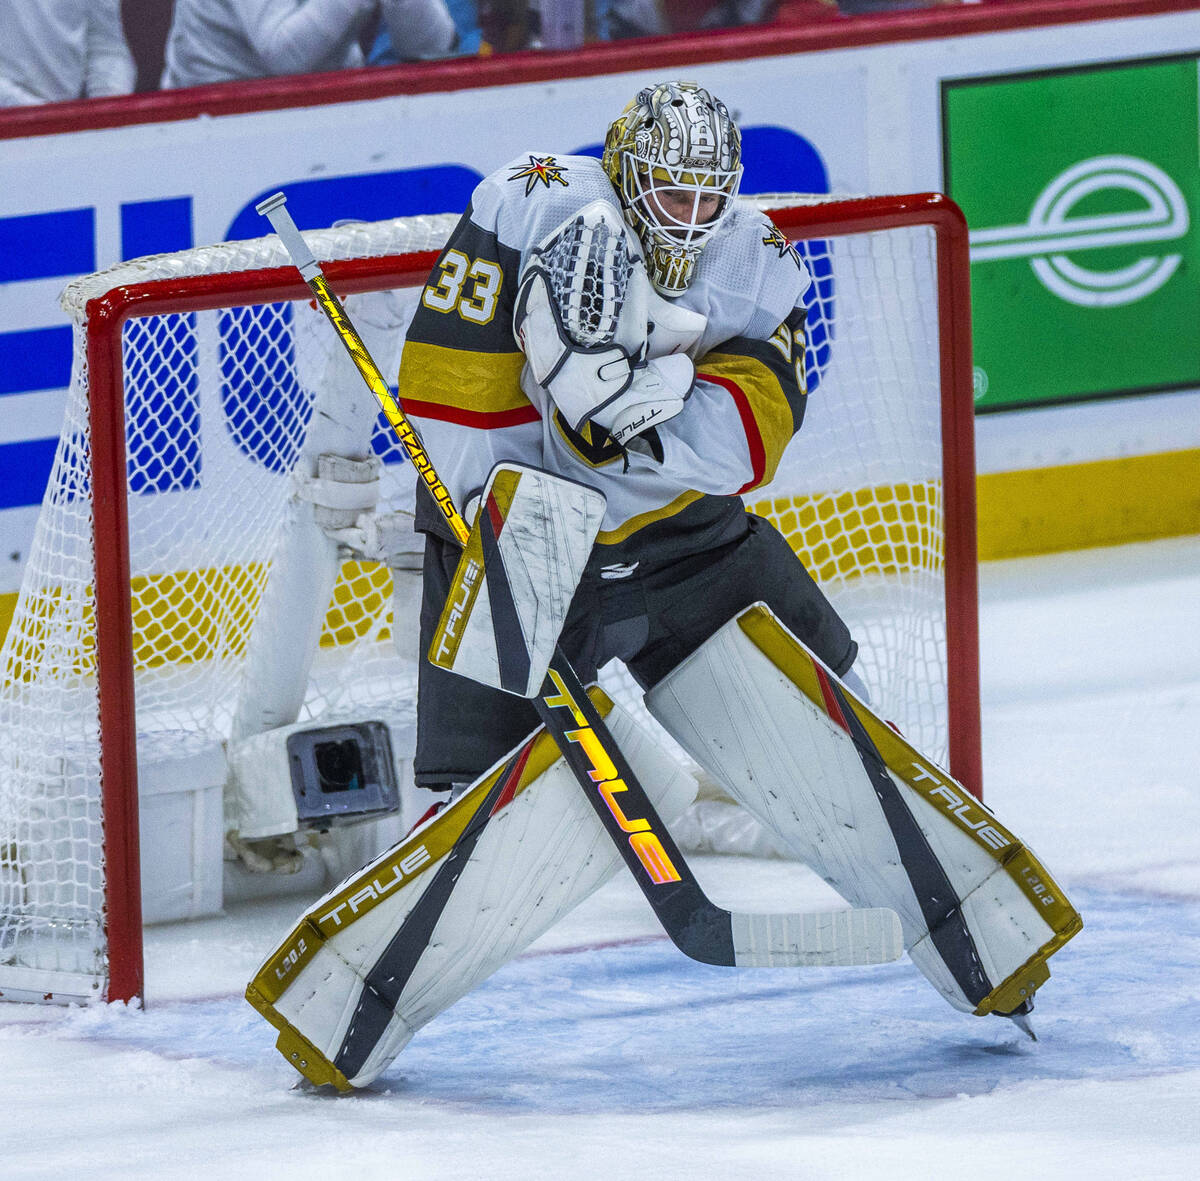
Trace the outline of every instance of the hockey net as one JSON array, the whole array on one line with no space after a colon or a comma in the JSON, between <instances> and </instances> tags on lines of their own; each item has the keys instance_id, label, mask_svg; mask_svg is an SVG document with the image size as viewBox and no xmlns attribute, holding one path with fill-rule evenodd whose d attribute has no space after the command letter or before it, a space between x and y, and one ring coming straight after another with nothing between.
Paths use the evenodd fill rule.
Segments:
<instances>
[{"instance_id":1,"label":"hockey net","mask_svg":"<svg viewBox=\"0 0 1200 1181\"><path fill-rule=\"evenodd\" d=\"M70 284L62 299L74 325L75 353L64 426L13 620L0 653L0 996L19 999L125 999L142 993L137 777L150 759L222 746L230 736L251 635L319 388L339 363L341 344L315 309L278 241L273 236L133 261ZM965 225L952 202L930 194L855 200L786 195L757 199L804 255L815 277L809 317L810 398L806 421L771 487L746 498L783 531L840 611L860 644L859 669L878 711L977 791L979 767L971 382ZM414 666L396 655L391 634L416 622L393 620L388 565L350 554L341 564L296 717L316 723L413 708ZM397 290L399 307L425 279L456 217L446 215L357 224L305 234L339 294ZM382 463L380 505L410 504L415 482L400 450L380 417L371 444ZM393 373L403 326L375 360ZM618 695L632 696L618 669L607 673Z\"/></svg>"}]
</instances>

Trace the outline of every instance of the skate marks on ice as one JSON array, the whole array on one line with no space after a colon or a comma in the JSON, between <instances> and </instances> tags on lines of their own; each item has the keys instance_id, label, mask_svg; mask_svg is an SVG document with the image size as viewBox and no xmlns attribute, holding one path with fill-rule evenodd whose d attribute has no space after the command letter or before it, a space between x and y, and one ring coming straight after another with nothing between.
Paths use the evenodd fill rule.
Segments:
<instances>
[{"instance_id":1,"label":"skate marks on ice","mask_svg":"<svg viewBox=\"0 0 1200 1181\"><path fill-rule=\"evenodd\" d=\"M650 1113L976 1096L1043 1080L1129 1080L1200 1067L1200 1028L1193 1019L1200 996L1200 904L1085 891L1080 901L1089 926L1057 957L1034 1016L1040 1041L1035 1046L1007 1022L957 1013L943 1004L908 961L862 969L826 968L763 973L709 967L683 958L664 940L637 940L589 950L529 954L512 963L424 1029L371 1089L346 1101L385 1098L484 1113ZM125 1051L153 1057L230 1093L304 1103L321 1097L290 1090L295 1077L272 1050L273 1033L239 997L155 1003L144 1012L118 1006L36 1012L29 1020L0 1023L0 1044L15 1052L21 1041L73 1043L83 1070L90 1056Z\"/></svg>"},{"instance_id":2,"label":"skate marks on ice","mask_svg":"<svg viewBox=\"0 0 1200 1181\"><path fill-rule=\"evenodd\" d=\"M583 953L564 961L526 959L511 965L423 1031L376 1085L376 1090L471 1107L560 1113L695 1110L711 1107L765 1108L850 1101L975 1096L1036 1081L1129 1079L1200 1067L1200 1029L1193 1018L1200 986L1193 978L1200 959L1200 903L1161 903L1110 895L1084 894L1089 927L1055 959L1050 983L1040 991L1034 1022L1041 1040L1035 1045L1008 1022L956 1013L940 1001L909 962L858 970L828 969L763 974L715 969L682 961L669 945Z\"/></svg>"}]
</instances>

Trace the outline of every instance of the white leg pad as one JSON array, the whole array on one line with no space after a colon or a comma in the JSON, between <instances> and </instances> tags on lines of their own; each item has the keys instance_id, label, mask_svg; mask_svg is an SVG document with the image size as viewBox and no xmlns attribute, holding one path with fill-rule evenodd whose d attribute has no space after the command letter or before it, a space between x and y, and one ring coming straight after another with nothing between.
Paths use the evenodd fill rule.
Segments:
<instances>
[{"instance_id":1,"label":"white leg pad","mask_svg":"<svg viewBox=\"0 0 1200 1181\"><path fill-rule=\"evenodd\" d=\"M542 729L442 812L342 884L309 910L248 986L247 998L281 1031L278 1048L309 1080L345 1089L366 1086L385 1069L413 1033L519 953L618 870L621 858L550 737ZM672 759L658 750L654 737L614 705L606 722L666 823L679 816L695 797L696 782ZM490 814L475 842L459 834ZM461 863L461 872L451 887L442 871ZM596 689L592 695L603 713L611 703ZM415 925L427 913L425 930Z\"/></svg>"},{"instance_id":2,"label":"white leg pad","mask_svg":"<svg viewBox=\"0 0 1200 1181\"><path fill-rule=\"evenodd\" d=\"M659 683L645 698L649 710L680 744L772 833L857 907L890 907L899 914L909 955L951 1005L975 1013L1014 1010L1048 975L1044 960L1081 927L1078 915L1030 851L945 772L927 760L860 701L761 604L732 621Z\"/></svg>"}]
</instances>

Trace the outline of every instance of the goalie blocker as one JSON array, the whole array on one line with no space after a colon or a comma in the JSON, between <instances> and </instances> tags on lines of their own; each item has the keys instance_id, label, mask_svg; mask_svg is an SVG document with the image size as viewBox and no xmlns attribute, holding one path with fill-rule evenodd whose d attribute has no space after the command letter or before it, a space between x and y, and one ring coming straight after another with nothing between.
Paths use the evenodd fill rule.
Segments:
<instances>
[{"instance_id":1,"label":"goalie blocker","mask_svg":"<svg viewBox=\"0 0 1200 1181\"><path fill-rule=\"evenodd\" d=\"M1048 958L1082 928L1081 918L1031 850L997 820L987 808L880 719L760 603L740 614L657 684L645 697L649 710L683 747L771 832L856 907L889 907L899 914L909 957L954 1008L975 1014L1022 1015L1031 1009L1034 991L1049 978Z\"/></svg>"}]
</instances>

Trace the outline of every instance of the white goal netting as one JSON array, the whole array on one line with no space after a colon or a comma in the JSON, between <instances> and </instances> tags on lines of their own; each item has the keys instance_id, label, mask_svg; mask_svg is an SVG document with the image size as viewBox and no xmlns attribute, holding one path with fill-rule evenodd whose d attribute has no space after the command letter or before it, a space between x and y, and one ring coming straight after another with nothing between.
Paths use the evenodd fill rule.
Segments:
<instances>
[{"instance_id":1,"label":"white goal netting","mask_svg":"<svg viewBox=\"0 0 1200 1181\"><path fill-rule=\"evenodd\" d=\"M70 284L62 299L76 329L72 381L62 434L12 624L0 652L0 996L104 997L112 964L113 883L109 871L114 826L131 822L112 803L126 787L112 781L122 733L136 744L136 760L227 743L237 716L250 639L275 554L296 502L296 476L321 390L347 377L341 343L307 299L263 299L262 272L288 263L275 237L266 238L138 260ZM942 763L948 751L941 349L934 231L917 225L824 237L798 244L816 278L809 320L810 399L805 424L770 488L747 499L784 532L849 624L862 649L858 668L879 711ZM320 625L306 684L297 688L296 721L411 715L415 672L392 643L416 621L393 619L390 566L346 549ZM341 273L359 291L397 287L381 260L438 249L456 219L449 215L347 226L305 235L317 259L347 261ZM103 383L89 369L100 356L96 319L106 302L128 289L173 297L167 309L145 315L135 299L129 317L113 328L123 371L105 431L124 441L124 470L115 472L94 437ZM378 417L368 429L369 449L382 460L378 514L411 507L415 481L385 423ZM370 326L380 367L394 373L410 293L388 297L389 314ZM104 687L103 667L113 651L130 653L135 706ZM129 585L116 608L98 592L128 547ZM107 517L112 482L122 487L125 507L112 534L94 526ZM619 696L633 697L618 669L607 675ZM785 195L765 202L773 208L812 200ZM281 658L295 637L275 639Z\"/></svg>"}]
</instances>

